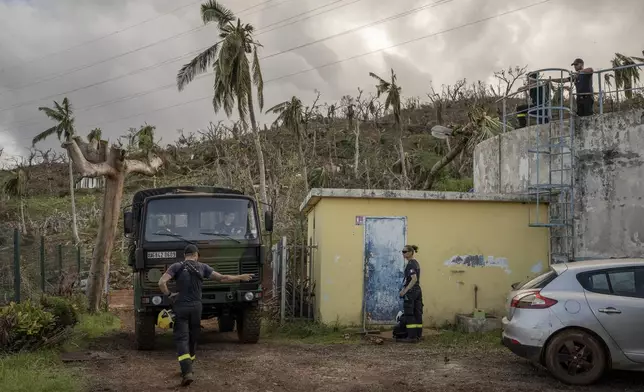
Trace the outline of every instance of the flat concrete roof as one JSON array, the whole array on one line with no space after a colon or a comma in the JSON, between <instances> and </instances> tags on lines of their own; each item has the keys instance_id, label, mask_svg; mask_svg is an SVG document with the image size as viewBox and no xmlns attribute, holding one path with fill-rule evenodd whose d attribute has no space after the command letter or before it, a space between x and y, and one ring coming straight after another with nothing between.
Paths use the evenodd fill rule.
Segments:
<instances>
[{"instance_id":1,"label":"flat concrete roof","mask_svg":"<svg viewBox=\"0 0 644 392\"><path fill-rule=\"evenodd\" d=\"M411 200L428 200L451 201L496 202L513 202L536 203L536 197L528 195L512 194L489 194L466 192L447 192L407 190L354 189L315 188L310 190L304 201L300 206L300 211L307 214L318 202L321 198L345 198L368 199L388 199Z\"/></svg>"}]
</instances>

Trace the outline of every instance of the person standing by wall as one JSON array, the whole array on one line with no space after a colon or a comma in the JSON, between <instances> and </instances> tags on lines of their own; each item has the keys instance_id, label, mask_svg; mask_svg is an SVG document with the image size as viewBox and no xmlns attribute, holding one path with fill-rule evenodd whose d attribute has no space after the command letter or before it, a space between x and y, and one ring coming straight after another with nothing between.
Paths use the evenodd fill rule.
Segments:
<instances>
[{"instance_id":1,"label":"person standing by wall","mask_svg":"<svg viewBox=\"0 0 644 392\"><path fill-rule=\"evenodd\" d=\"M529 107L522 106L521 109L517 106L517 112L523 113L527 113L529 117L536 117L536 124L545 124L549 123L549 114L546 109L546 108L550 106L551 98L551 81L539 79L539 72L532 72L528 74L528 84L518 89L517 92L529 91L530 103Z\"/></svg>"},{"instance_id":2,"label":"person standing by wall","mask_svg":"<svg viewBox=\"0 0 644 392\"><path fill-rule=\"evenodd\" d=\"M584 60L580 58L576 58L571 65L574 67L575 71L572 76L558 79L552 79L553 82L562 83L572 81L575 86L575 90L577 109L577 115L581 117L594 115L594 105L593 68L589 67L585 67Z\"/></svg>"},{"instance_id":3,"label":"person standing by wall","mask_svg":"<svg viewBox=\"0 0 644 392\"><path fill-rule=\"evenodd\" d=\"M254 276L250 274L238 275L222 275L206 264L198 262L198 249L196 245L190 244L184 248L184 261L172 264L159 280L159 286L161 290L170 300L175 316L173 334L173 339L175 343L182 376L182 386L190 385L194 381L192 366L193 362L196 358L196 345L200 328L202 312L202 287L204 279L210 279L221 282L231 282L250 281ZM175 278L177 293L171 293L167 286L167 282Z\"/></svg>"},{"instance_id":4,"label":"person standing by wall","mask_svg":"<svg viewBox=\"0 0 644 392\"><path fill-rule=\"evenodd\" d=\"M404 301L403 309L408 335L404 341L413 342L417 342L422 336L422 324L423 310L422 291L420 285L420 266L418 262L415 258L415 254L419 251L417 245L406 245L402 251L403 256L406 261L404 273L404 286L399 295Z\"/></svg>"},{"instance_id":5,"label":"person standing by wall","mask_svg":"<svg viewBox=\"0 0 644 392\"><path fill-rule=\"evenodd\" d=\"M590 116L594 114L593 106L594 108L593 72L594 72L591 67L585 68L583 59L578 58L570 65L574 66L576 73L573 77L573 81L575 85L577 105L577 112L578 116Z\"/></svg>"}]
</instances>

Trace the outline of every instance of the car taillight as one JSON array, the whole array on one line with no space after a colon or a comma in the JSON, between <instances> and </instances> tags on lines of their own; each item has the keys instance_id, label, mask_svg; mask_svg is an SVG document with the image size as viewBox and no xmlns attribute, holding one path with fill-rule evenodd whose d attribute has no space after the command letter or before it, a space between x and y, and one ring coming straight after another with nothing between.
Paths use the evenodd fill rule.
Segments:
<instances>
[{"instance_id":1,"label":"car taillight","mask_svg":"<svg viewBox=\"0 0 644 392\"><path fill-rule=\"evenodd\" d=\"M539 292L531 292L518 295L513 298L511 302L511 307L515 308L526 309L545 309L555 305L558 301L553 299L542 296Z\"/></svg>"}]
</instances>

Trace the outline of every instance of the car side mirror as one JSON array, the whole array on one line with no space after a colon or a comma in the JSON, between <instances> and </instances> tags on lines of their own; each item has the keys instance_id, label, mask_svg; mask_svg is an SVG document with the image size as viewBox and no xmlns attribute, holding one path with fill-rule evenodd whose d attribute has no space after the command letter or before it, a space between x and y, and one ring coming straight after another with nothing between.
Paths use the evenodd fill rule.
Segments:
<instances>
[{"instance_id":1,"label":"car side mirror","mask_svg":"<svg viewBox=\"0 0 644 392\"><path fill-rule=\"evenodd\" d=\"M130 211L125 211L123 215L124 232L126 235L134 233L133 232L133 219L132 212Z\"/></svg>"},{"instance_id":2,"label":"car side mirror","mask_svg":"<svg viewBox=\"0 0 644 392\"><path fill-rule=\"evenodd\" d=\"M265 229L268 233L273 231L273 214L271 210L267 210L264 214L264 223Z\"/></svg>"}]
</instances>

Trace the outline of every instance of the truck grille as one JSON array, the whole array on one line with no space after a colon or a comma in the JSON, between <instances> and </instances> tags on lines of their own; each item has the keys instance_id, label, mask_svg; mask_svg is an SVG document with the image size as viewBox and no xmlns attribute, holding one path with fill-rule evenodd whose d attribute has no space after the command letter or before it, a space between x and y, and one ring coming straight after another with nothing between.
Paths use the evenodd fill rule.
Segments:
<instances>
[{"instance_id":1,"label":"truck grille","mask_svg":"<svg viewBox=\"0 0 644 392\"><path fill-rule=\"evenodd\" d=\"M257 262L258 261L246 261L241 263L241 274L254 274L255 278L249 282L247 283L257 283L261 281L260 270L259 266Z\"/></svg>"},{"instance_id":2,"label":"truck grille","mask_svg":"<svg viewBox=\"0 0 644 392\"><path fill-rule=\"evenodd\" d=\"M226 275L253 274L257 277L246 284L258 284L261 280L259 263L255 260L251 261L242 261L241 263L237 261L219 261L212 263L206 263L209 265L218 273ZM143 288L147 290L158 290L158 281L157 274L161 274L168 268L153 268L146 273L143 277ZM228 288L238 285L238 283L221 283L210 280L204 280L203 285L203 289L222 288ZM168 288L173 292L176 288L174 280L173 280L168 283ZM150 273L150 271L159 269L154 273Z\"/></svg>"}]
</instances>

